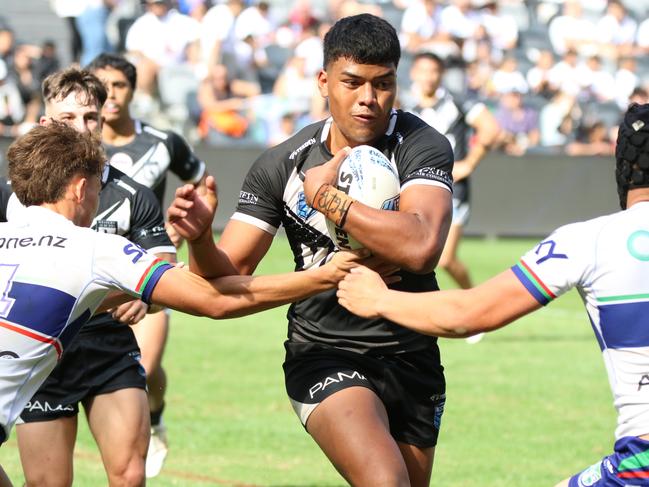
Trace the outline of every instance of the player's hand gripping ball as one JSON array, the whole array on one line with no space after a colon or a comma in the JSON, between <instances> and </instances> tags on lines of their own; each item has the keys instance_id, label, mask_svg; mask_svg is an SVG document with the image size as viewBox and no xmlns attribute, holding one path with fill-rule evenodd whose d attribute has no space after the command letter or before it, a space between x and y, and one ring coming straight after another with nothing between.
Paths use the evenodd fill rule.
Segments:
<instances>
[{"instance_id":1,"label":"player's hand gripping ball","mask_svg":"<svg viewBox=\"0 0 649 487\"><path fill-rule=\"evenodd\" d=\"M366 145L362 145L353 148L339 166L336 187L357 201L376 209L397 211L399 206L400 184L399 176L396 168L385 155L373 147ZM327 226L330 237L338 248L346 250L360 249L363 246L344 230L331 221L326 219Z\"/></svg>"}]
</instances>

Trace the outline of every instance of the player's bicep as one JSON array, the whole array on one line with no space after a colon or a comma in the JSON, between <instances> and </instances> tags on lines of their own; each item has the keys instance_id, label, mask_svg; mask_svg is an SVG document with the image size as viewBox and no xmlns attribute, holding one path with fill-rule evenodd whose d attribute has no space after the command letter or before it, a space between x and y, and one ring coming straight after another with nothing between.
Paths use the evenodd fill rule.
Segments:
<instances>
[{"instance_id":1,"label":"player's bicep","mask_svg":"<svg viewBox=\"0 0 649 487\"><path fill-rule=\"evenodd\" d=\"M218 247L227 254L232 264L238 269L240 274L252 274L261 260L268 252L274 236L266 231L254 225L237 220L230 220L226 226L218 243Z\"/></svg>"},{"instance_id":2,"label":"player's bicep","mask_svg":"<svg viewBox=\"0 0 649 487\"><path fill-rule=\"evenodd\" d=\"M452 212L452 196L450 191L444 187L436 185L418 184L407 187L400 195L399 211L415 215L425 229L426 240L432 243L436 253L441 253L445 241L450 227Z\"/></svg>"}]
</instances>

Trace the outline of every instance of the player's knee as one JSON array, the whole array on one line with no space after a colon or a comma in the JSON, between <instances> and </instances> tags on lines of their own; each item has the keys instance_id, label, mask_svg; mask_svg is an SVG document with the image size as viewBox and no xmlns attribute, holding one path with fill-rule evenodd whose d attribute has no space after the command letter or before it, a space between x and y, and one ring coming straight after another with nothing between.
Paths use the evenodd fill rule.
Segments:
<instances>
[{"instance_id":1,"label":"player's knee","mask_svg":"<svg viewBox=\"0 0 649 487\"><path fill-rule=\"evenodd\" d=\"M145 465L144 458L138 458L134 458L122 467L115 468L111 468L108 473L111 485L117 485L125 487L139 487L145 485Z\"/></svg>"},{"instance_id":2,"label":"player's knee","mask_svg":"<svg viewBox=\"0 0 649 487\"><path fill-rule=\"evenodd\" d=\"M24 487L71 487L73 484L73 476L72 472L59 473L55 474L51 472L47 472L32 474L25 472L25 480Z\"/></svg>"},{"instance_id":3,"label":"player's knee","mask_svg":"<svg viewBox=\"0 0 649 487\"><path fill-rule=\"evenodd\" d=\"M388 464L374 465L370 468L365 468L361 479L351 482L356 487L372 486L375 487L410 487L410 483L407 470L405 466L396 466Z\"/></svg>"}]
</instances>

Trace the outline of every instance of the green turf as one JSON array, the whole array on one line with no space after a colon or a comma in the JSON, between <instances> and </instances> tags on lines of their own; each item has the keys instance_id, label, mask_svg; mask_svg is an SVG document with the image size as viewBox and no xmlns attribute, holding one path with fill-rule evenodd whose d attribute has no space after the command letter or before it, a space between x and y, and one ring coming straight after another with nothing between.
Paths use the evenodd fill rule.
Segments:
<instances>
[{"instance_id":1,"label":"green turf","mask_svg":"<svg viewBox=\"0 0 649 487\"><path fill-rule=\"evenodd\" d=\"M447 378L447 402L431 485L447 487L467 487L550 486L607 454L612 449L615 415L599 350L576 292L572 292L541 311L491 335L475 346L460 340L443 340L441 347ZM171 450L162 474L148 483L153 486L177 486L198 485L329 486L345 484L300 425L285 396L281 367L286 330L285 307L249 317L219 322L175 314L164 363L169 377L166 415ZM460 250L477 283L512 265L534 242L527 240L465 240ZM75 456L75 486L106 485L100 458L83 419ZM258 272L273 273L291 270L292 259L286 242L279 237ZM0 460L16 484L23 482L14 434L0 452ZM439 278L443 288L453 287L444 274Z\"/></svg>"}]
</instances>

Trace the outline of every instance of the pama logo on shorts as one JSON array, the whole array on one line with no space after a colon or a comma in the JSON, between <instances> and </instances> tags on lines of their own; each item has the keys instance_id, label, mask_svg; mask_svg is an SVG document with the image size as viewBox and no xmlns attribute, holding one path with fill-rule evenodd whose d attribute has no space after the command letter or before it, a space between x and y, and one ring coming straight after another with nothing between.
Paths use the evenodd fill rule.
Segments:
<instances>
[{"instance_id":1,"label":"pama logo on shorts","mask_svg":"<svg viewBox=\"0 0 649 487\"><path fill-rule=\"evenodd\" d=\"M53 405L46 401L43 402L39 401L34 401L32 402L28 402L24 409L31 412L35 411L48 412L52 412L69 411L73 412L74 410L73 406L69 404L66 405L62 404L57 404Z\"/></svg>"},{"instance_id":2,"label":"pama logo on shorts","mask_svg":"<svg viewBox=\"0 0 649 487\"><path fill-rule=\"evenodd\" d=\"M3 350L5 351L0 350L0 359L15 359L19 358L19 355L12 351L7 350Z\"/></svg>"},{"instance_id":3,"label":"pama logo on shorts","mask_svg":"<svg viewBox=\"0 0 649 487\"><path fill-rule=\"evenodd\" d=\"M315 394L323 391L328 387L334 384L338 384L346 380L356 379L365 381L367 380L362 374L357 371L350 372L352 373L339 372L331 376L326 377L325 379L313 385L309 390L310 398L313 399Z\"/></svg>"},{"instance_id":4,"label":"pama logo on shorts","mask_svg":"<svg viewBox=\"0 0 649 487\"><path fill-rule=\"evenodd\" d=\"M296 210L296 215L303 220L308 220L312 215L316 213L316 210L311 207L307 204L304 192L300 192L297 197Z\"/></svg>"}]
</instances>

